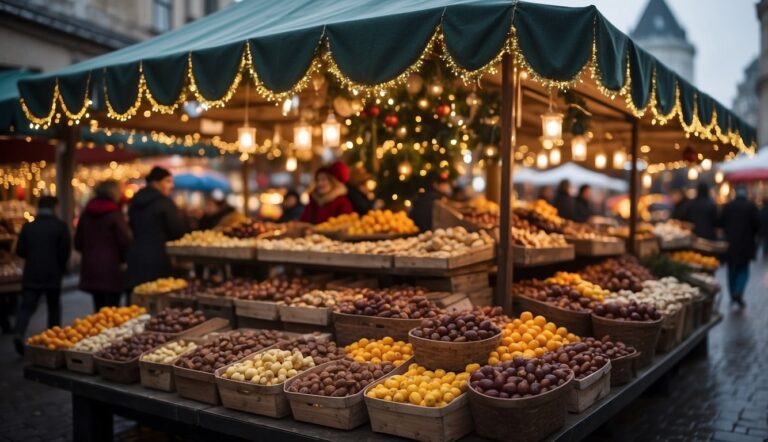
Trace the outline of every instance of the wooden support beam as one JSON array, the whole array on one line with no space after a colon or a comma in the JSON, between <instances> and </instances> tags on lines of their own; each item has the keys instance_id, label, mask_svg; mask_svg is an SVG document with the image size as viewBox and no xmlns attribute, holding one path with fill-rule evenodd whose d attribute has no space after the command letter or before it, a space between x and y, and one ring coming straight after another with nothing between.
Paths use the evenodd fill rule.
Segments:
<instances>
[{"instance_id":1,"label":"wooden support beam","mask_svg":"<svg viewBox=\"0 0 768 442\"><path fill-rule=\"evenodd\" d=\"M635 253L637 225L638 209L639 198L638 194L639 188L638 172L639 130L639 122L635 119L632 123L632 132L631 141L628 154L631 159L629 191L630 204L629 233L629 252L633 254Z\"/></svg>"},{"instance_id":2,"label":"wooden support beam","mask_svg":"<svg viewBox=\"0 0 768 442\"><path fill-rule=\"evenodd\" d=\"M74 178L76 145L79 138L80 129L78 125L66 126L63 129L64 135L56 150L55 164L56 170L56 195L59 201L59 214L61 218L67 225L71 233L73 226L75 199L74 198L74 190L72 186L72 179Z\"/></svg>"},{"instance_id":3,"label":"wooden support beam","mask_svg":"<svg viewBox=\"0 0 768 442\"><path fill-rule=\"evenodd\" d=\"M498 264L497 283L494 300L496 305L502 306L506 314L512 314L512 297L513 257L511 253L512 240L511 235L511 229L513 214L513 202L512 173L513 169L515 136L515 118L514 111L516 79L517 75L509 54L504 54L502 61L501 133L500 153L501 169L501 198L500 241L498 253Z\"/></svg>"}]
</instances>

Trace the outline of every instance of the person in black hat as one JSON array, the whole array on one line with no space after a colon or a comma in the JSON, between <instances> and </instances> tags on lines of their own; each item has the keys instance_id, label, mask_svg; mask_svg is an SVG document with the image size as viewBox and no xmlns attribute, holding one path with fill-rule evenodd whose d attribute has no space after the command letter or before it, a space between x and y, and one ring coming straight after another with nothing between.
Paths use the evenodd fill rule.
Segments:
<instances>
[{"instance_id":1,"label":"person in black hat","mask_svg":"<svg viewBox=\"0 0 768 442\"><path fill-rule=\"evenodd\" d=\"M23 226L18 239L16 249L17 255L25 260L22 281L22 298L15 327L14 345L17 352L22 355L24 338L30 319L36 310L41 296L45 295L48 313L48 328L61 324L61 306L60 302L61 284L71 252L71 238L66 224L55 215L54 210L59 200L51 196L43 196L39 201L35 220Z\"/></svg>"},{"instance_id":2,"label":"person in black hat","mask_svg":"<svg viewBox=\"0 0 768 442\"><path fill-rule=\"evenodd\" d=\"M304 209L304 205L301 202L299 193L293 189L289 189L286 193L283 199L282 208L282 213L277 222L282 223L298 220L301 216Z\"/></svg>"},{"instance_id":3,"label":"person in black hat","mask_svg":"<svg viewBox=\"0 0 768 442\"><path fill-rule=\"evenodd\" d=\"M171 275L171 263L165 248L166 242L177 239L184 234L185 229L177 207L170 197L173 187L173 177L168 170L158 167L154 167L146 178L146 186L136 193L129 206L129 221L133 236L133 242L128 252L127 263L127 283L129 291L134 287L142 283Z\"/></svg>"}]
</instances>

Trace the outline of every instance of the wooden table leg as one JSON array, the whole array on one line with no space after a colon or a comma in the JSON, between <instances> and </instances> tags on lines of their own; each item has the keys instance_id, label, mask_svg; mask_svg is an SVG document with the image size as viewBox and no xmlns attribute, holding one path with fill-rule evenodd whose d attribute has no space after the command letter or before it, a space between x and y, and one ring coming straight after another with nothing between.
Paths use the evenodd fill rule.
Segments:
<instances>
[{"instance_id":1,"label":"wooden table leg","mask_svg":"<svg viewBox=\"0 0 768 442\"><path fill-rule=\"evenodd\" d=\"M72 398L73 420L73 440L81 442L102 441L108 442L113 440L113 415L111 405L90 399L86 397L73 393Z\"/></svg>"}]
</instances>

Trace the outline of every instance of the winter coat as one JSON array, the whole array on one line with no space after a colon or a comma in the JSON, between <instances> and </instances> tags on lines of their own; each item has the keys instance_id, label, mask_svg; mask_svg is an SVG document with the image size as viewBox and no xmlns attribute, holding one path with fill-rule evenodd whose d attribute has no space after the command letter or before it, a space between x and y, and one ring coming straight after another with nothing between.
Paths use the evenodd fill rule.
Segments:
<instances>
[{"instance_id":1,"label":"winter coat","mask_svg":"<svg viewBox=\"0 0 768 442\"><path fill-rule=\"evenodd\" d=\"M433 229L433 210L435 202L445 197L445 195L435 189L431 188L423 192L418 194L413 203L409 216L414 222L421 232Z\"/></svg>"},{"instance_id":2,"label":"winter coat","mask_svg":"<svg viewBox=\"0 0 768 442\"><path fill-rule=\"evenodd\" d=\"M697 236L706 239L713 240L717 240L716 230L716 226L718 218L717 206L711 198L699 196L689 201L686 212L686 220L694 225L693 233Z\"/></svg>"},{"instance_id":3,"label":"winter coat","mask_svg":"<svg viewBox=\"0 0 768 442\"><path fill-rule=\"evenodd\" d=\"M368 198L365 194L355 187L354 186L346 185L347 189L347 195L352 205L354 211L360 215L364 215L374 208L374 202Z\"/></svg>"},{"instance_id":4,"label":"winter coat","mask_svg":"<svg viewBox=\"0 0 768 442\"><path fill-rule=\"evenodd\" d=\"M17 242L16 254L25 260L22 281L23 289L43 290L48 289L60 289L62 280L71 252L71 239L67 225L54 214L52 209L39 209L35 220L23 226Z\"/></svg>"},{"instance_id":5,"label":"winter coat","mask_svg":"<svg viewBox=\"0 0 768 442\"><path fill-rule=\"evenodd\" d=\"M129 250L127 260L127 279L128 289L142 283L171 275L171 263L166 251L166 242L177 239L183 235L184 229L182 221L177 208L173 201L151 186L139 190L129 205L129 221L133 236L133 242Z\"/></svg>"},{"instance_id":6,"label":"winter coat","mask_svg":"<svg viewBox=\"0 0 768 442\"><path fill-rule=\"evenodd\" d=\"M670 216L670 218L680 220L684 220L688 219L688 213L690 202L689 198L684 198L673 206Z\"/></svg>"},{"instance_id":7,"label":"winter coat","mask_svg":"<svg viewBox=\"0 0 768 442\"><path fill-rule=\"evenodd\" d=\"M724 206L719 223L724 232L725 238L729 245L726 255L726 262L730 265L738 266L747 264L755 258L757 247L757 236L760 228L759 213L756 205L745 197L739 196Z\"/></svg>"},{"instance_id":8,"label":"winter coat","mask_svg":"<svg viewBox=\"0 0 768 442\"><path fill-rule=\"evenodd\" d=\"M764 241L768 241L768 203L764 202L763 206L760 211L760 216L761 236L763 237Z\"/></svg>"},{"instance_id":9,"label":"winter coat","mask_svg":"<svg viewBox=\"0 0 768 442\"><path fill-rule=\"evenodd\" d=\"M125 260L131 238L131 232L125 217L119 205L111 200L98 198L94 198L87 205L77 225L75 236L75 247L82 255L81 271L79 289L88 292L108 292L119 293L125 289L124 277L121 265Z\"/></svg>"},{"instance_id":10,"label":"winter coat","mask_svg":"<svg viewBox=\"0 0 768 442\"><path fill-rule=\"evenodd\" d=\"M299 220L301 217L305 208L305 206L299 202L296 205L289 209L284 209L280 217L277 222L282 223Z\"/></svg>"},{"instance_id":11,"label":"winter coat","mask_svg":"<svg viewBox=\"0 0 768 442\"><path fill-rule=\"evenodd\" d=\"M300 221L315 224L323 223L332 217L353 212L352 204L347 195L347 190L345 186L339 182L335 182L333 188L325 195L320 195L315 191L311 193L309 203L305 208L300 218Z\"/></svg>"},{"instance_id":12,"label":"winter coat","mask_svg":"<svg viewBox=\"0 0 768 442\"><path fill-rule=\"evenodd\" d=\"M555 197L553 202L553 206L557 209L559 216L566 219L573 220L575 215L574 200L567 192L562 191L558 191Z\"/></svg>"},{"instance_id":13,"label":"winter coat","mask_svg":"<svg viewBox=\"0 0 768 442\"><path fill-rule=\"evenodd\" d=\"M574 201L574 208L573 221L581 223L585 223L593 214L593 212L589 201L581 198L575 198Z\"/></svg>"}]
</instances>

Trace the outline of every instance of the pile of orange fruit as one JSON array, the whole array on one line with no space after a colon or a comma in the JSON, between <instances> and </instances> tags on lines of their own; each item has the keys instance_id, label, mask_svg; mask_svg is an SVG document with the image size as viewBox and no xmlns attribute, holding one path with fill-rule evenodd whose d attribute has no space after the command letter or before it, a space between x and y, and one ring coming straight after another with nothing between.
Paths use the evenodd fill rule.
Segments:
<instances>
[{"instance_id":1,"label":"pile of orange fruit","mask_svg":"<svg viewBox=\"0 0 768 442\"><path fill-rule=\"evenodd\" d=\"M687 264L691 264L702 267L708 270L714 270L718 268L720 264L719 260L715 257L703 255L693 251L677 251L670 254L670 259Z\"/></svg>"},{"instance_id":2,"label":"pile of orange fruit","mask_svg":"<svg viewBox=\"0 0 768 442\"><path fill-rule=\"evenodd\" d=\"M444 407L460 396L467 390L467 381L471 373L467 371L461 373L447 372L441 369L433 370L428 370L424 367L414 363L409 365L408 371L403 374L391 376L368 391L367 396L392 402L405 403L418 406L429 407Z\"/></svg>"},{"instance_id":3,"label":"pile of orange fruit","mask_svg":"<svg viewBox=\"0 0 768 442\"><path fill-rule=\"evenodd\" d=\"M379 340L371 340L364 338L345 347L345 351L348 357L360 363L368 362L376 364L384 362L391 362L394 366L399 366L413 355L412 345L403 341L396 341L391 337L385 337Z\"/></svg>"},{"instance_id":4,"label":"pile of orange fruit","mask_svg":"<svg viewBox=\"0 0 768 442\"><path fill-rule=\"evenodd\" d=\"M502 336L501 345L489 354L488 363L492 365L512 360L516 356L521 356L527 358L542 357L547 351L554 351L567 344L580 341L579 337L570 332L564 327L559 327L555 324L547 321L545 317L539 315L534 317L531 312L526 311L521 313L520 317L506 324L502 330Z\"/></svg>"},{"instance_id":5,"label":"pile of orange fruit","mask_svg":"<svg viewBox=\"0 0 768 442\"><path fill-rule=\"evenodd\" d=\"M31 345L43 346L51 350L71 347L81 340L98 334L107 329L118 326L131 319L146 313L146 309L135 305L124 307L104 307L98 312L81 319L77 318L71 326L62 327L56 326L37 335L28 338L27 343Z\"/></svg>"}]
</instances>

